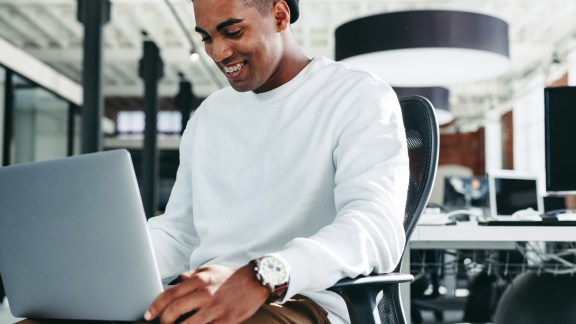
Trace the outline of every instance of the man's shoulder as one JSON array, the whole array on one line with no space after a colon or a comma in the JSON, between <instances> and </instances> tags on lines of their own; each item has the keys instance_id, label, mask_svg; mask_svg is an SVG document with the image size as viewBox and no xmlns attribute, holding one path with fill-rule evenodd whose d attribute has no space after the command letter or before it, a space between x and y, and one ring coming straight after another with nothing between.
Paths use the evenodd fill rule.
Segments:
<instances>
[{"instance_id":1,"label":"man's shoulder","mask_svg":"<svg viewBox=\"0 0 576 324\"><path fill-rule=\"evenodd\" d=\"M322 71L327 74L328 74L331 80L335 81L340 78L349 82L363 82L375 84L386 84L386 82L378 76L368 71L356 68L347 64L346 62L340 61L335 61L326 57L319 57L315 59L318 71Z\"/></svg>"}]
</instances>

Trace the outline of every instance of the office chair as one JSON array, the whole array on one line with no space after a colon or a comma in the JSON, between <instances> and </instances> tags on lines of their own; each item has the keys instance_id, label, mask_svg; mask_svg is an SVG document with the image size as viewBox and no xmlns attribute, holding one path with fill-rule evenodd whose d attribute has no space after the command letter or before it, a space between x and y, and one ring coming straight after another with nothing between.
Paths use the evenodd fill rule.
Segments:
<instances>
[{"instance_id":1,"label":"office chair","mask_svg":"<svg viewBox=\"0 0 576 324\"><path fill-rule=\"evenodd\" d=\"M412 232L420 216L427 204L433 185L437 169L439 145L439 132L433 106L427 99L421 96L408 96L399 98L406 132L409 156L410 182L405 210L404 227L406 235L406 247ZM394 324L404 324L406 320L400 298L400 283L413 281L414 277L410 274L399 273L401 261L392 273L368 276L364 277L342 279L329 289L341 295L347 304L352 324L369 324L373 323Z\"/></svg>"}]
</instances>

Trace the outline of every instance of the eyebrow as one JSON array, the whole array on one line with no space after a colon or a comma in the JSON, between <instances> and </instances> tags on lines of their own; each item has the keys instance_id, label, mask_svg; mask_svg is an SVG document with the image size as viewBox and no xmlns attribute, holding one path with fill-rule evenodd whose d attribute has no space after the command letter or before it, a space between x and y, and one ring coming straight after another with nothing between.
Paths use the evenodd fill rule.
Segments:
<instances>
[{"instance_id":1,"label":"eyebrow","mask_svg":"<svg viewBox=\"0 0 576 324\"><path fill-rule=\"evenodd\" d=\"M243 21L243 19L229 19L217 25L216 28L217 31L220 31L225 28L232 25L239 23ZM201 33L208 34L207 32L202 29L198 27L195 27L195 31Z\"/></svg>"}]
</instances>

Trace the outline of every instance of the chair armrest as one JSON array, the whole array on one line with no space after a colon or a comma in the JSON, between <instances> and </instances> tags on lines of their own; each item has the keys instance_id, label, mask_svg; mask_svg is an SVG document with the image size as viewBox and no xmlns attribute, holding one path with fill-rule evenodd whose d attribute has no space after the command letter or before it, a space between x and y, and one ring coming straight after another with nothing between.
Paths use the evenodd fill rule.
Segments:
<instances>
[{"instance_id":1,"label":"chair armrest","mask_svg":"<svg viewBox=\"0 0 576 324\"><path fill-rule=\"evenodd\" d=\"M410 282L414 280L414 276L410 274L392 272L385 274L365 276L354 278L346 278L339 281L327 290L335 292L343 298L348 308L352 324L377 324L375 318L379 316L378 303L382 301L387 320L382 322L388 324L406 324L399 296L399 284L405 282Z\"/></svg>"},{"instance_id":2,"label":"chair armrest","mask_svg":"<svg viewBox=\"0 0 576 324\"><path fill-rule=\"evenodd\" d=\"M406 282L410 282L414 280L414 276L410 274L402 273L386 273L388 274L373 275L354 278L345 278L339 281L330 288L329 289L331 290L335 288L345 288L353 286L359 287L362 286L378 286L384 284L399 283Z\"/></svg>"}]
</instances>

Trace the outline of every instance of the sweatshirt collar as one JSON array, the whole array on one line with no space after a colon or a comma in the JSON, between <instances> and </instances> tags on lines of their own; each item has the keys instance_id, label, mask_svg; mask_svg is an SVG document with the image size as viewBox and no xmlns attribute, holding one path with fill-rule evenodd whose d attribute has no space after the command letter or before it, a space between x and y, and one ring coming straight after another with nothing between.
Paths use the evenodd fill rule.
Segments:
<instances>
[{"instance_id":1,"label":"sweatshirt collar","mask_svg":"<svg viewBox=\"0 0 576 324\"><path fill-rule=\"evenodd\" d=\"M274 89L264 92L260 93L248 92L243 93L247 99L261 102L273 100L284 97L293 92L299 87L303 84L309 74L316 70L320 64L323 58L318 57L312 59L312 61L293 78L289 81L282 85Z\"/></svg>"}]
</instances>

